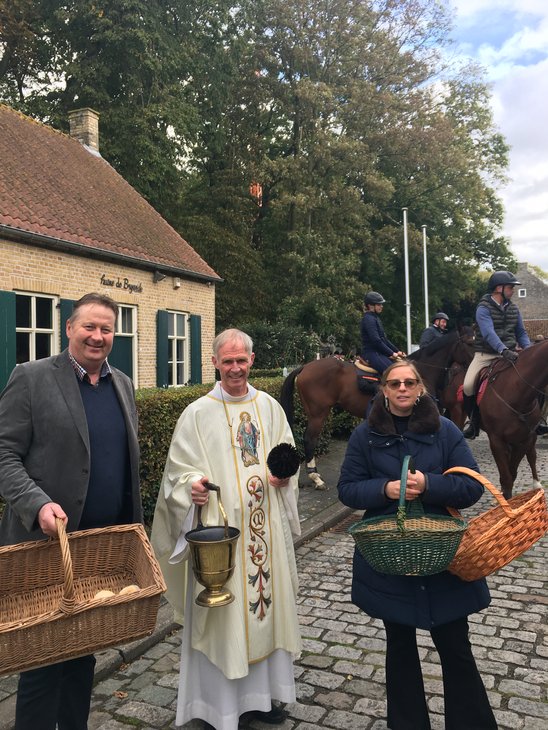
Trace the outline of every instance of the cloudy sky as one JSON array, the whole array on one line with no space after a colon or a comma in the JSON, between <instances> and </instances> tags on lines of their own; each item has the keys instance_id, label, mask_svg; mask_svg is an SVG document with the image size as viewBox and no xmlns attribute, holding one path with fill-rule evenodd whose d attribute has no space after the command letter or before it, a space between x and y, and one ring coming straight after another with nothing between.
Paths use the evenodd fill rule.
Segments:
<instances>
[{"instance_id":1,"label":"cloudy sky","mask_svg":"<svg viewBox=\"0 0 548 730\"><path fill-rule=\"evenodd\" d=\"M449 0L456 11L454 39L459 43L459 52L479 62L486 69L486 79L492 83L492 103L495 122L511 147L509 175L512 181L500 192L505 205L506 215L503 233L510 238L512 251L519 261L526 261L548 271L548 0Z\"/></svg>"}]
</instances>

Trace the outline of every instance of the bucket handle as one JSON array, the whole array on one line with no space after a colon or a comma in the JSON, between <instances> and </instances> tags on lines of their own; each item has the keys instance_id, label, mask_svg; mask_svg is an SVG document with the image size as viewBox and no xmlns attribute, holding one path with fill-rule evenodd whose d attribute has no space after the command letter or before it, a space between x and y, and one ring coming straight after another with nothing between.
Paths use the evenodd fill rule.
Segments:
<instances>
[{"instance_id":1,"label":"bucket handle","mask_svg":"<svg viewBox=\"0 0 548 730\"><path fill-rule=\"evenodd\" d=\"M220 491L220 487L210 482L204 483L204 485L208 490L215 491L217 494L218 506L224 521L224 534L225 538L229 538L228 524L228 520L227 515L221 500ZM198 513L197 517L198 521L197 528L204 528L201 517L202 505L198 505Z\"/></svg>"}]
</instances>

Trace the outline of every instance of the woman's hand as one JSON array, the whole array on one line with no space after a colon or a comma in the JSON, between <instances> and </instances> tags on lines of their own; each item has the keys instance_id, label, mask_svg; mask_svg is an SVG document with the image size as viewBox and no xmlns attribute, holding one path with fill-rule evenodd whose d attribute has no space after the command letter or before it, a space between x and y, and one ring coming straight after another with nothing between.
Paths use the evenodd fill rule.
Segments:
<instances>
[{"instance_id":1,"label":"woman's hand","mask_svg":"<svg viewBox=\"0 0 548 730\"><path fill-rule=\"evenodd\" d=\"M419 471L413 473L408 471L405 495L405 499L408 501L415 499L423 493L426 486L426 482L424 474ZM385 486L385 494L389 499L398 500L400 495L400 490L401 480L391 480Z\"/></svg>"},{"instance_id":2,"label":"woman's hand","mask_svg":"<svg viewBox=\"0 0 548 730\"><path fill-rule=\"evenodd\" d=\"M209 489L205 486L209 481L208 477L203 476L198 480L191 485L191 497L193 503L199 506L203 506L208 502L209 498Z\"/></svg>"}]
</instances>

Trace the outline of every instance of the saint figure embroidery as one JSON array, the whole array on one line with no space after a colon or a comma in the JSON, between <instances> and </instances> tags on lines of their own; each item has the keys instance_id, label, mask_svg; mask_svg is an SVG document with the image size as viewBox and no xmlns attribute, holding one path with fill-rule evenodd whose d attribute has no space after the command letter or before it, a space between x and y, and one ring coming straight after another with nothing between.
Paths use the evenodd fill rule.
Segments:
<instances>
[{"instance_id":1,"label":"saint figure embroidery","mask_svg":"<svg viewBox=\"0 0 548 730\"><path fill-rule=\"evenodd\" d=\"M244 466L248 467L260 463L258 456L258 447L260 439L260 432L256 425L252 422L250 414L244 411L240 415L240 422L237 431L237 441L241 450L241 455Z\"/></svg>"}]
</instances>

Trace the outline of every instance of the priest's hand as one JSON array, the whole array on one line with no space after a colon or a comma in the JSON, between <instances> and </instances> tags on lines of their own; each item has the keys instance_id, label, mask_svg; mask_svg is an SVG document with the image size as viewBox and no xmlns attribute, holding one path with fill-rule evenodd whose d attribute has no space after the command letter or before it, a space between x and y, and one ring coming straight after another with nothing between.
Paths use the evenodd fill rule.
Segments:
<instances>
[{"instance_id":1,"label":"priest's hand","mask_svg":"<svg viewBox=\"0 0 548 730\"><path fill-rule=\"evenodd\" d=\"M203 506L208 502L209 498L209 491L206 485L209 481L209 480L205 475L198 480L191 484L191 497L193 503L199 506Z\"/></svg>"},{"instance_id":2,"label":"priest's hand","mask_svg":"<svg viewBox=\"0 0 548 730\"><path fill-rule=\"evenodd\" d=\"M269 482L271 486L279 488L287 487L289 485L290 477L283 479L274 476L271 474L269 474Z\"/></svg>"}]
</instances>

